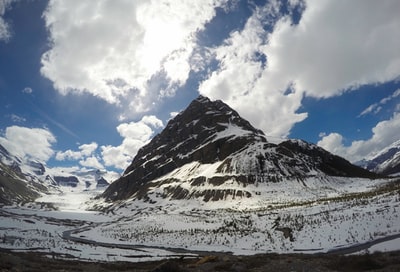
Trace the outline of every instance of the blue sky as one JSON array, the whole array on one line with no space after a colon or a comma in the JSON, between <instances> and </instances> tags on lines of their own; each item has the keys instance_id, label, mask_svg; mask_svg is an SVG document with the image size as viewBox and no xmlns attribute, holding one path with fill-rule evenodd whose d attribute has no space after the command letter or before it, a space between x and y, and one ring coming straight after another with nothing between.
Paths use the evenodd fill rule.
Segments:
<instances>
[{"instance_id":1,"label":"blue sky","mask_svg":"<svg viewBox=\"0 0 400 272\"><path fill-rule=\"evenodd\" d=\"M271 140L278 138L300 138L317 144L352 161L367 158L400 138L400 34L399 1L302 1L298 0L282 1L209 0L201 1L102 1L35 1L2 0L0 4L0 133L0 144L19 156L38 159L52 166L71 166L103 168L120 172L129 164L139 148L163 128L172 116L183 109L200 94L226 102L255 126L262 129Z\"/></svg>"}]
</instances>

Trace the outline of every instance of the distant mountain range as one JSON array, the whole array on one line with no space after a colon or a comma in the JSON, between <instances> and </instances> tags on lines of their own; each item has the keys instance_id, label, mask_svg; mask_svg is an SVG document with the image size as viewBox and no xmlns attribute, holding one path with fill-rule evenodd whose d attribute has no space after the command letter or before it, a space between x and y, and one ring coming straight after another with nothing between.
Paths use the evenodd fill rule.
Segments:
<instances>
[{"instance_id":1,"label":"distant mountain range","mask_svg":"<svg viewBox=\"0 0 400 272\"><path fill-rule=\"evenodd\" d=\"M356 163L358 165L364 168L377 173L384 175L388 175L399 176L400 174L400 139L382 150L372 158L367 160L363 160Z\"/></svg>"},{"instance_id":2,"label":"distant mountain range","mask_svg":"<svg viewBox=\"0 0 400 272\"><path fill-rule=\"evenodd\" d=\"M341 177L340 182L350 182L352 177L377 178L378 175L355 165L340 157L336 156L317 146L301 140L288 140L278 144L270 143L262 131L253 127L249 122L240 117L238 113L221 101L212 101L200 95L188 107L169 122L164 130L152 139L150 143L140 149L131 164L120 178L111 184L101 196L107 201L112 202L127 199L140 199L151 202L163 199L199 199L205 202L235 199L246 199L261 194L268 184L275 183L287 187L298 188L298 185L307 190L321 188L335 181L330 177Z\"/></svg>"},{"instance_id":3,"label":"distant mountain range","mask_svg":"<svg viewBox=\"0 0 400 272\"><path fill-rule=\"evenodd\" d=\"M104 171L96 170L79 170L67 169L49 168L39 161L20 158L12 154L0 145L0 203L5 204L9 204L25 202L31 202L44 193L53 193L57 192L63 187L77 187L82 190L108 186L109 182L103 178Z\"/></svg>"}]
</instances>

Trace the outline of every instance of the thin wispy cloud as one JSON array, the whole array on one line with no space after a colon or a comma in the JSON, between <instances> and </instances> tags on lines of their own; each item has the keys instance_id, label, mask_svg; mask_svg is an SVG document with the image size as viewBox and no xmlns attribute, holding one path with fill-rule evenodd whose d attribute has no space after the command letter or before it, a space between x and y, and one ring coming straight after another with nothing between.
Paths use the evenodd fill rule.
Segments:
<instances>
[{"instance_id":1,"label":"thin wispy cloud","mask_svg":"<svg viewBox=\"0 0 400 272\"><path fill-rule=\"evenodd\" d=\"M16 123L22 123L26 122L26 118L20 116L15 114L11 114L10 117L11 120Z\"/></svg>"},{"instance_id":2,"label":"thin wispy cloud","mask_svg":"<svg viewBox=\"0 0 400 272\"><path fill-rule=\"evenodd\" d=\"M24 93L29 94L33 93L33 89L30 87L26 87L21 91Z\"/></svg>"},{"instance_id":3,"label":"thin wispy cloud","mask_svg":"<svg viewBox=\"0 0 400 272\"><path fill-rule=\"evenodd\" d=\"M369 114L375 114L379 113L382 109L382 106L389 102L390 101L400 96L400 89L397 89L397 90L393 92L393 94L382 99L377 103L372 104L365 109L365 110L361 112L358 116L359 117Z\"/></svg>"},{"instance_id":4,"label":"thin wispy cloud","mask_svg":"<svg viewBox=\"0 0 400 272\"><path fill-rule=\"evenodd\" d=\"M7 42L11 39L12 35L12 31L10 25L7 21L5 21L4 17L3 17L7 9L10 9L11 7L12 2L15 2L15 0L4 0L0 1L0 41Z\"/></svg>"},{"instance_id":5,"label":"thin wispy cloud","mask_svg":"<svg viewBox=\"0 0 400 272\"><path fill-rule=\"evenodd\" d=\"M27 102L31 104L31 106L34 110L36 112L46 120L54 125L60 129L67 134L79 140L80 138L79 136L64 125L53 118L48 114L35 105L31 102L27 100Z\"/></svg>"}]
</instances>

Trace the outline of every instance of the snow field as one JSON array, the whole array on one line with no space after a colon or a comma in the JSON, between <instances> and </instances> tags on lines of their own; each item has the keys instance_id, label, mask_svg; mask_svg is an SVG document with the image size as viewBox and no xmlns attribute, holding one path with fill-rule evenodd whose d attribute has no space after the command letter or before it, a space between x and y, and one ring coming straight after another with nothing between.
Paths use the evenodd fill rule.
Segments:
<instances>
[{"instance_id":1,"label":"snow field","mask_svg":"<svg viewBox=\"0 0 400 272\"><path fill-rule=\"evenodd\" d=\"M205 209L201 208L183 209L160 206L146 207L141 208L137 205L133 208L138 214L130 216L128 207L121 208L120 215L124 214L124 218L112 223L98 225L92 229L79 233L90 239L99 239L103 241L112 241L119 240L129 244L138 244L171 248L186 248L191 250L224 251L232 252L236 254L249 254L267 252L326 252L332 249L363 243L382 237L400 233L400 219L398 213L400 206L400 195L388 193L365 199L361 198L325 201L283 208L260 208L256 210L247 210L238 211L223 209Z\"/></svg>"},{"instance_id":2,"label":"snow field","mask_svg":"<svg viewBox=\"0 0 400 272\"><path fill-rule=\"evenodd\" d=\"M216 201L204 202L198 199L174 200L159 197L155 187L150 197L151 203L131 199L112 206L108 213L89 212L82 209L94 204L103 205L102 201L91 199L93 195L89 192L65 190L61 196L48 196L41 198L37 204L30 204L24 207L12 206L0 208L0 247L5 249L46 252L51 256L60 254L66 258L73 258L90 261L139 261L163 259L178 255L192 256L197 251L216 251L231 252L235 254L250 254L272 252L282 253L299 252L309 253L324 252L359 244L385 237L400 234L400 195L397 189L384 190L387 180L352 179L351 182L338 178L321 179L309 178L301 184L296 181L278 184L270 183L264 186L248 185L244 189L260 193L251 198L239 198L228 201ZM398 239L367 246L362 250L390 250L399 249ZM55 211L44 208L43 203L53 204L61 210ZM239 186L233 182L224 186ZM186 249L177 253L177 248ZM204 185L212 188L212 184Z\"/></svg>"}]
</instances>

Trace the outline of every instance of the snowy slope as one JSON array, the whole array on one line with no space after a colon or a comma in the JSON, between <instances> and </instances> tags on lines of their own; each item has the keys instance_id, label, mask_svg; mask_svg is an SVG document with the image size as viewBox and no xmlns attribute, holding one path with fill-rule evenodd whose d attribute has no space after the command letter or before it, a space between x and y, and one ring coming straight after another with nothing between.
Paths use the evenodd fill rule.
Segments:
<instances>
[{"instance_id":1,"label":"snowy slope","mask_svg":"<svg viewBox=\"0 0 400 272\"><path fill-rule=\"evenodd\" d=\"M287 184L277 183L268 184L258 197L205 202L199 199L175 200L158 198L155 193L150 196L151 201L145 202L135 199L120 202L107 210L115 220L75 234L76 237L85 237L85 239L111 243L117 241L121 244L133 244L157 247L182 248L193 250L218 251L232 252L236 254L251 254L269 252L285 253L290 252L312 253L333 251L351 247L348 252L355 252L367 250L384 237L389 241L400 237L400 217L398 213L400 206L400 198L397 192L399 186L398 181L361 179L352 178L351 182L342 177L329 177L333 180L326 180L321 186L321 180L306 179L306 187L298 185L293 187ZM390 249L400 249L398 244ZM202 170L200 166L197 173L201 174Z\"/></svg>"}]
</instances>

